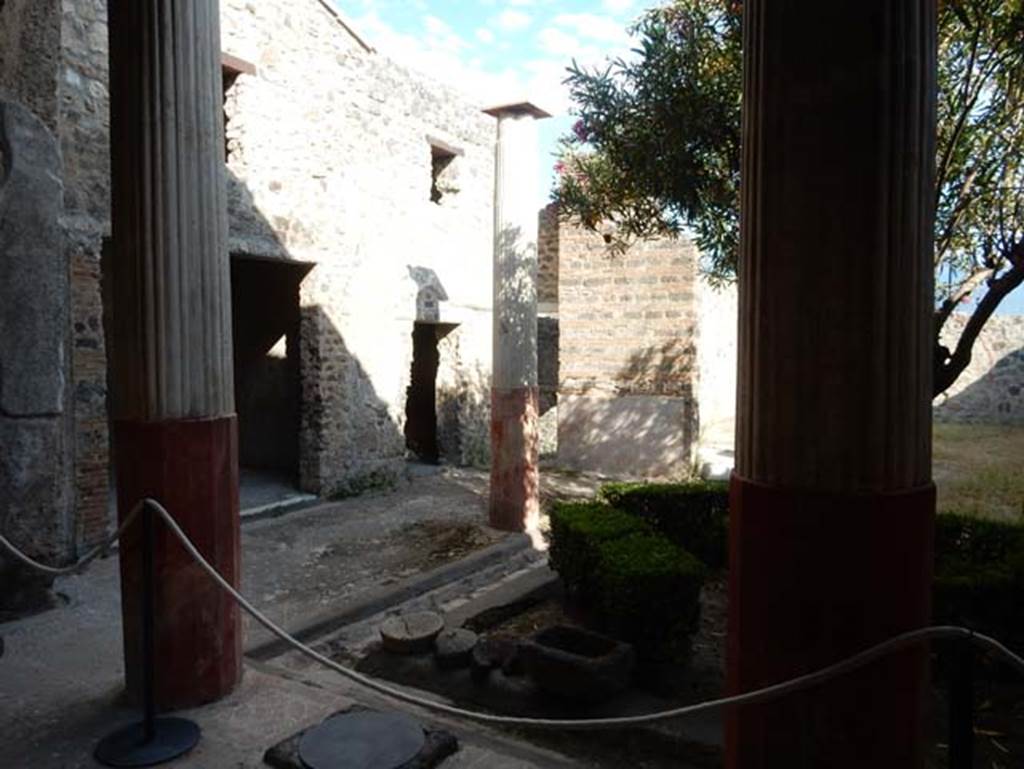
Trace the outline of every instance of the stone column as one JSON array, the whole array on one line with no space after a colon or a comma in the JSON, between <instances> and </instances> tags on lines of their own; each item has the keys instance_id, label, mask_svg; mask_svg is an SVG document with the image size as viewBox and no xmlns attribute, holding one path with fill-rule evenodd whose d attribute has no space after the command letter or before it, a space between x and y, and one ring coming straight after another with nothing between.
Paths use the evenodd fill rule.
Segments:
<instances>
[{"instance_id":1,"label":"stone column","mask_svg":"<svg viewBox=\"0 0 1024 769\"><path fill-rule=\"evenodd\" d=\"M219 9L217 0L111 0L110 15L114 273L114 376L113 407L119 515L125 516L139 499L149 495L161 501L220 573L237 585L239 574L239 528L236 418L234 412L231 319L221 92ZM219 698L234 688L241 675L241 629L238 609L190 559L165 527L156 525L157 697L162 708L188 707ZM133 527L120 551L126 668L129 691L138 683L140 546L139 527Z\"/></svg>"},{"instance_id":2,"label":"stone column","mask_svg":"<svg viewBox=\"0 0 1024 769\"><path fill-rule=\"evenodd\" d=\"M491 525L502 530L537 532L539 517L539 476L537 346L537 257L539 181L537 175L538 154L536 121L550 116L530 103L517 103L484 110L498 119L495 177L493 352L491 436L492 456L489 513Z\"/></svg>"},{"instance_id":3,"label":"stone column","mask_svg":"<svg viewBox=\"0 0 1024 769\"><path fill-rule=\"evenodd\" d=\"M896 634L928 624L935 498L931 477L932 232L936 21L934 0L845 0L825 3L747 0L745 14L744 142L736 469L731 492L728 682L730 692L746 691L826 666ZM918 647L805 693L730 714L727 726L727 766L734 769L815 767L891 769L922 766L926 650Z\"/></svg>"}]
</instances>

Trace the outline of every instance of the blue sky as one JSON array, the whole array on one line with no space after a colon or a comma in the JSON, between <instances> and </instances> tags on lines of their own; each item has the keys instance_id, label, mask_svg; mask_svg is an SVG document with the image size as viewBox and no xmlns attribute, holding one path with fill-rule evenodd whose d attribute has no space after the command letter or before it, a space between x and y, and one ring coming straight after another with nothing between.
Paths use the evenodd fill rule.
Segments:
<instances>
[{"instance_id":1,"label":"blue sky","mask_svg":"<svg viewBox=\"0 0 1024 769\"><path fill-rule=\"evenodd\" d=\"M630 41L627 30L633 20L656 1L649 0L333 0L355 29L369 44L392 59L458 87L483 107L528 99L555 115L540 123L542 188L538 208L546 203L551 184L557 138L567 132L571 125L569 96L562 82L572 59L587 67L601 66L609 59L629 55ZM1024 314L1024 287L1003 300L999 313Z\"/></svg>"},{"instance_id":2,"label":"blue sky","mask_svg":"<svg viewBox=\"0 0 1024 769\"><path fill-rule=\"evenodd\" d=\"M571 128L568 94L563 84L565 71L573 59L585 66L600 66L610 57L629 55L628 26L652 0L368 0L335 0L335 4L371 46L393 59L438 78L462 90L484 107L512 101L530 100L555 116L540 123L542 198L538 203L545 204L551 184L557 138Z\"/></svg>"}]
</instances>

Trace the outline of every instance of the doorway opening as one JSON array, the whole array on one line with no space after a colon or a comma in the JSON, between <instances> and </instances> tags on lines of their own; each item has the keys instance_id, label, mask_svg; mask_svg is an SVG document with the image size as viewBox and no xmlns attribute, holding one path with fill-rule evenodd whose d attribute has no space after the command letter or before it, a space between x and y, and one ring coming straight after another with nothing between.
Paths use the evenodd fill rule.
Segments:
<instances>
[{"instance_id":1,"label":"doorway opening","mask_svg":"<svg viewBox=\"0 0 1024 769\"><path fill-rule=\"evenodd\" d=\"M295 491L299 484L299 438L301 397L299 355L300 325L299 285L313 264L233 254L231 263L233 342L236 410L238 421L240 477L242 481L241 504L244 509L266 506Z\"/></svg>"},{"instance_id":2,"label":"doorway opening","mask_svg":"<svg viewBox=\"0 0 1024 769\"><path fill-rule=\"evenodd\" d=\"M438 342L457 327L453 324L422 322L416 321L413 330L413 356L410 381L407 391L405 434L407 448L414 458L422 463L439 464L441 457L438 435L437 396L437 379L440 362Z\"/></svg>"}]
</instances>

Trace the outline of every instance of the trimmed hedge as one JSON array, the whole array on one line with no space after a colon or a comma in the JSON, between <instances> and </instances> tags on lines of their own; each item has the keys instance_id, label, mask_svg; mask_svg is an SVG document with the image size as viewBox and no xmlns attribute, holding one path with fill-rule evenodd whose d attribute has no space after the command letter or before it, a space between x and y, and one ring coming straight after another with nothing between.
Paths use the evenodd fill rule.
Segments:
<instances>
[{"instance_id":1,"label":"trimmed hedge","mask_svg":"<svg viewBox=\"0 0 1024 769\"><path fill-rule=\"evenodd\" d=\"M723 481L700 481L687 483L612 483L601 487L597 496L612 506L633 514L648 522L658 531L679 547L695 555L713 570L723 568L727 563L728 541L728 483Z\"/></svg>"},{"instance_id":2,"label":"trimmed hedge","mask_svg":"<svg viewBox=\"0 0 1024 769\"><path fill-rule=\"evenodd\" d=\"M935 574L933 586L933 618L936 623L965 625L986 634L990 634L1018 649L1024 647L1024 523L995 521L954 514L944 513L936 516L935 545Z\"/></svg>"},{"instance_id":3,"label":"trimmed hedge","mask_svg":"<svg viewBox=\"0 0 1024 769\"><path fill-rule=\"evenodd\" d=\"M664 537L657 534L634 533L622 538L603 541L597 547L597 570L594 581L596 593L592 596L595 614L602 629L615 637L632 642L645 657L681 660L689 653L689 637L697 628L700 610L700 593L706 574L705 566L692 555L678 548Z\"/></svg>"},{"instance_id":4,"label":"trimmed hedge","mask_svg":"<svg viewBox=\"0 0 1024 769\"><path fill-rule=\"evenodd\" d=\"M605 541L639 533L650 533L650 527L633 516L598 502L560 502L553 505L550 515L551 533L549 555L552 568L558 572L569 592L583 596L590 593L593 586L591 581L597 570L597 545Z\"/></svg>"},{"instance_id":5,"label":"trimmed hedge","mask_svg":"<svg viewBox=\"0 0 1024 769\"><path fill-rule=\"evenodd\" d=\"M550 564L560 575L568 591L595 619L601 630L615 637L632 642L646 657L681 659L689 649L688 637L696 628L700 610L699 596L706 574L705 566L692 555L674 544L638 517L600 502L555 503L551 511Z\"/></svg>"}]
</instances>

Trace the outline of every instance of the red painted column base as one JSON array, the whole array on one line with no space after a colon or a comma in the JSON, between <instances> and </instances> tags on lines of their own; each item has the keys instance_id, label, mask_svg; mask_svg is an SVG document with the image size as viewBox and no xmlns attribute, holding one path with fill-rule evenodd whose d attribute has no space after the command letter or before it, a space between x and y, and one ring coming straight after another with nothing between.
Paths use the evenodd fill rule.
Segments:
<instances>
[{"instance_id":1,"label":"red painted column base","mask_svg":"<svg viewBox=\"0 0 1024 769\"><path fill-rule=\"evenodd\" d=\"M177 420L147 423L124 421L114 423L119 516L126 516L139 500L150 496L163 504L204 556L236 587L240 576L240 538L236 419L232 417L203 420ZM219 699L231 692L241 679L242 637L239 608L196 564L164 524L155 522L156 701L162 711L193 707ZM133 525L125 534L120 553L126 682L130 695L137 699L141 688L141 527Z\"/></svg>"},{"instance_id":2,"label":"red painted column base","mask_svg":"<svg viewBox=\"0 0 1024 769\"><path fill-rule=\"evenodd\" d=\"M728 658L728 689L731 694L748 691L821 668L900 633L929 624L935 493L933 485L899 494L829 495L761 486L734 475L731 484ZM923 647L898 653L833 682L767 704L740 708L728 714L726 729L727 769L914 769L923 765L923 712L927 673L927 650Z\"/></svg>"},{"instance_id":3,"label":"red painted column base","mask_svg":"<svg viewBox=\"0 0 1024 769\"><path fill-rule=\"evenodd\" d=\"M491 442L492 450L489 515L490 525L498 529L510 531L523 531L539 518L539 445L538 440L539 390L535 386L505 390L492 389L491 408Z\"/></svg>"}]
</instances>

